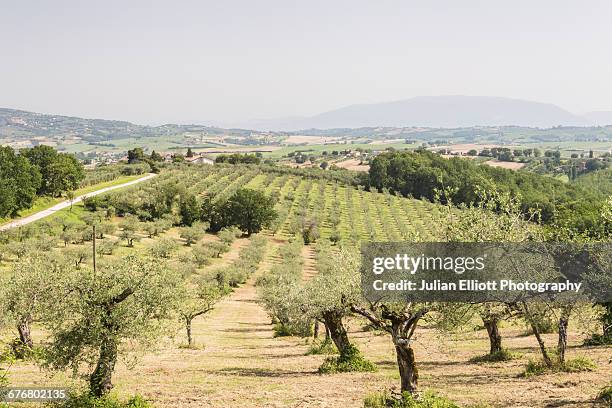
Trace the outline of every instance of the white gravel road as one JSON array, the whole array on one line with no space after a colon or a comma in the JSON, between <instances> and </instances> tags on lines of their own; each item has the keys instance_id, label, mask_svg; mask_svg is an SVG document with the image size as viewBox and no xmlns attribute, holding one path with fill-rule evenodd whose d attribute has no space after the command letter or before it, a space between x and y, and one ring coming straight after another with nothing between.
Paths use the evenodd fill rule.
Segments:
<instances>
[{"instance_id":1,"label":"white gravel road","mask_svg":"<svg viewBox=\"0 0 612 408\"><path fill-rule=\"evenodd\" d=\"M58 211L68 207L71 205L71 201L66 200L51 207L26 217L21 218L2 225L0 227L0 231L4 231L31 223L51 215ZM121 184L100 189L77 197L72 202L72 204L78 203L85 198L94 196L113 190L133 185L151 179L157 175L150 172L147 176Z\"/></svg>"}]
</instances>

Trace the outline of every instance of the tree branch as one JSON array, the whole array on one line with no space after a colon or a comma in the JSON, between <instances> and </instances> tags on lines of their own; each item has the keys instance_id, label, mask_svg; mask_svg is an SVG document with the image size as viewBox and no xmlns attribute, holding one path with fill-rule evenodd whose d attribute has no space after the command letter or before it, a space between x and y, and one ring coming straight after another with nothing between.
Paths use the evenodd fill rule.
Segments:
<instances>
[{"instance_id":1,"label":"tree branch","mask_svg":"<svg viewBox=\"0 0 612 408\"><path fill-rule=\"evenodd\" d=\"M134 290L131 288L127 288L121 293L111 298L109 303L112 305L115 305L122 302L128 298L128 297L134 293Z\"/></svg>"},{"instance_id":2,"label":"tree branch","mask_svg":"<svg viewBox=\"0 0 612 408\"><path fill-rule=\"evenodd\" d=\"M391 328L381 320L377 318L374 314L367 310L361 307L355 305L351 305L351 311L360 315L366 318L373 324L377 327L391 333Z\"/></svg>"}]
</instances>

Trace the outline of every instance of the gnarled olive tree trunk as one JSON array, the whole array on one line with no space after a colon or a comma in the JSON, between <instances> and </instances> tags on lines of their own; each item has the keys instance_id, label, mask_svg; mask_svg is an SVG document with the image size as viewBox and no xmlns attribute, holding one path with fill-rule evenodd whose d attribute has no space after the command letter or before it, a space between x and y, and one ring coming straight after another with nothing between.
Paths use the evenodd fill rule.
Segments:
<instances>
[{"instance_id":1,"label":"gnarled olive tree trunk","mask_svg":"<svg viewBox=\"0 0 612 408\"><path fill-rule=\"evenodd\" d=\"M20 316L16 323L16 327L19 335L19 339L14 342L12 346L15 356L19 359L25 358L29 351L30 351L34 348L31 332L32 317L29 315L25 316Z\"/></svg>"},{"instance_id":2,"label":"gnarled olive tree trunk","mask_svg":"<svg viewBox=\"0 0 612 408\"><path fill-rule=\"evenodd\" d=\"M416 328L420 319L429 312L429 308L422 308L419 310L410 310L409 306L404 311L394 311L384 305L380 306L381 312L381 319L373 312L355 305L351 306L352 311L365 317L376 327L384 330L391 334L392 340L395 347L398 366L401 384L401 392L416 393L418 386L418 371L414 351L411 345Z\"/></svg>"},{"instance_id":3,"label":"gnarled olive tree trunk","mask_svg":"<svg viewBox=\"0 0 612 408\"><path fill-rule=\"evenodd\" d=\"M105 312L102 323L104 330L100 342L98 361L94 370L90 377L90 392L93 396L100 397L108 393L112 388L112 377L118 357L118 353L119 339L115 336L118 329L117 325L113 322L113 311L116 306L125 300L135 292L132 288L126 288L123 292L115 296L104 304Z\"/></svg>"},{"instance_id":4,"label":"gnarled olive tree trunk","mask_svg":"<svg viewBox=\"0 0 612 408\"><path fill-rule=\"evenodd\" d=\"M329 335L336 346L338 350L341 355L347 352L350 347L350 343L347 332L345 328L342 320L343 314L336 311L329 311L322 314L323 319L326 327L329 332Z\"/></svg>"},{"instance_id":5,"label":"gnarled olive tree trunk","mask_svg":"<svg viewBox=\"0 0 612 408\"><path fill-rule=\"evenodd\" d=\"M401 392L408 392L412 394L417 391L418 383L418 371L415 358L414 351L408 342L405 341L395 344L396 353L400 376L401 382Z\"/></svg>"},{"instance_id":6,"label":"gnarled olive tree trunk","mask_svg":"<svg viewBox=\"0 0 612 408\"><path fill-rule=\"evenodd\" d=\"M100 348L98 361L95 369L90 377L90 393L98 398L106 394L111 390L113 386L111 381L117 360L118 352L118 345L116 340L110 337L106 337L102 342Z\"/></svg>"},{"instance_id":7,"label":"gnarled olive tree trunk","mask_svg":"<svg viewBox=\"0 0 612 408\"><path fill-rule=\"evenodd\" d=\"M33 348L33 341L31 335L31 328L32 318L29 316L25 316L27 317L20 318L17 323L17 328L20 338L21 343L29 348Z\"/></svg>"},{"instance_id":8,"label":"gnarled olive tree trunk","mask_svg":"<svg viewBox=\"0 0 612 408\"><path fill-rule=\"evenodd\" d=\"M185 317L186 333L189 347L192 347L193 343L192 332L192 321L193 319Z\"/></svg>"},{"instance_id":9,"label":"gnarled olive tree trunk","mask_svg":"<svg viewBox=\"0 0 612 408\"><path fill-rule=\"evenodd\" d=\"M490 354L494 354L498 353L502 351L502 337L499 330L499 319L495 317L491 317L489 318L483 318L483 325L487 331L490 343Z\"/></svg>"},{"instance_id":10,"label":"gnarled olive tree trunk","mask_svg":"<svg viewBox=\"0 0 612 408\"><path fill-rule=\"evenodd\" d=\"M562 308L558 324L558 343L557 347L559 363L563 364L565 361L565 354L567 347L567 338L568 328L571 312L571 305L566 305L562 307Z\"/></svg>"}]
</instances>

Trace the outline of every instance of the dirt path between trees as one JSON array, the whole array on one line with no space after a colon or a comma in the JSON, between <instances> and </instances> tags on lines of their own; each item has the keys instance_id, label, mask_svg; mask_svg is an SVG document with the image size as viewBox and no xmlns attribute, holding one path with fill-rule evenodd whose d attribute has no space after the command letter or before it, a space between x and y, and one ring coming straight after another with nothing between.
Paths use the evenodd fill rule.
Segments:
<instances>
[{"instance_id":1,"label":"dirt path between trees","mask_svg":"<svg viewBox=\"0 0 612 408\"><path fill-rule=\"evenodd\" d=\"M137 393L152 401L157 408L233 407L254 408L272 407L309 408L355 408L363 406L363 397L369 393L398 386L399 380L393 347L388 335L363 330L364 321L348 320L349 337L378 368L378 372L320 375L316 372L326 356L316 355L306 356L309 340L290 337L274 338L270 320L263 308L258 304L255 283L257 276L267 271L278 258L273 250L269 250L259 270L249 281L219 303L212 312L194 321L193 333L197 349L179 348L185 341L183 330L179 331L177 337L162 343L158 352L148 352L131 370L119 363L113 380L118 394L123 397ZM471 364L468 359L487 353L488 348L487 332L481 328L460 333L441 333L432 329L418 328L415 350L420 375L419 384L422 390L432 389L437 393L451 398L463 407L578 408L601 406L593 404L593 398L612 377L609 347L579 347L583 338L575 322L569 337L568 359L585 355L598 366L593 372L553 374L525 378L521 376L528 360L540 357L534 336L524 336L522 327L502 327L504 346L523 355L519 359L503 363ZM10 374L12 384L24 385L54 385L71 384L65 373L48 379L32 362L12 367ZM237 242L226 256L234 257L245 242ZM544 336L547 345L554 346L557 335L548 334ZM273 242L269 246L278 246L281 242Z\"/></svg>"},{"instance_id":2,"label":"dirt path between trees","mask_svg":"<svg viewBox=\"0 0 612 408\"><path fill-rule=\"evenodd\" d=\"M139 375L130 375L130 371L120 372L116 382L121 385L121 391L138 392L152 399L159 407L316 407L361 406L362 385L347 378L354 375L321 376L316 372L323 356L305 356L307 348L303 340L292 338L274 338L270 319L264 310L257 302L254 282L257 276L253 276L248 282L223 301L206 317L194 323L194 337L196 344L202 348L193 350L186 349L164 350L161 355L147 357L137 369Z\"/></svg>"},{"instance_id":3,"label":"dirt path between trees","mask_svg":"<svg viewBox=\"0 0 612 408\"><path fill-rule=\"evenodd\" d=\"M194 337L199 349L180 349L175 344L169 345L155 355L149 355L132 372L120 367L115 382L121 395L139 393L152 400L159 407L185 408L200 407L297 407L362 408L364 396L371 392L396 387L399 382L393 347L388 336L362 330L364 322L352 319L347 322L350 338L379 369L374 373L353 373L321 375L316 371L326 356L318 355L305 356L311 340L286 337L274 338L270 319L257 300L256 279L278 261L274 248L281 244L273 241L257 273L246 283L217 305L214 311L194 322ZM421 328L415 347L420 373L421 389L433 388L437 393L450 397L462 406L513 407L542 407L561 406L574 408L592 406L592 398L612 374L612 364L608 363L610 349L603 347L582 349L574 347L582 341L576 333L570 336L570 356L583 355L592 359L599 367L595 372L538 376L528 379L520 377L528 358L539 358L534 337L523 336L521 328L502 328L505 346L524 355L521 359L504 363L484 364L469 364L468 359L487 352L488 342L485 330L441 336L437 331ZM313 254L305 249L305 276L313 272ZM556 335L544 335L548 344L554 344Z\"/></svg>"},{"instance_id":4,"label":"dirt path between trees","mask_svg":"<svg viewBox=\"0 0 612 408\"><path fill-rule=\"evenodd\" d=\"M273 338L273 329L269 317L257 302L254 278L220 303L212 313L194 324L195 342L202 348L194 350L171 348L163 350L160 355L148 356L133 372L121 368L116 378L121 394L142 393L159 407L183 408L188 407L330 407L355 408L363 406L363 398L367 393L397 386L399 381L393 349L388 336L362 331L362 322L349 321L350 337L371 361L375 362L379 368L376 373L355 373L319 375L317 369L325 357L320 355L306 356L307 340L295 338ZM524 354L521 359L505 363L483 364L468 364L469 357L485 354L487 347L486 333L481 331L457 335L447 335L441 344L439 334L432 330L421 329L415 349L419 362L421 389L433 388L440 394L451 397L462 406L513 407L593 407L592 399L612 374L612 365L608 364L609 350L604 347L586 349L570 347L570 356L583 355L592 359L599 367L595 372L538 376L527 379L521 377L527 358L538 358L536 344L532 337L520 336L520 329L503 329L504 340L507 347ZM547 344L554 344L555 335L546 335ZM578 343L577 335L569 339L574 346ZM481 400L486 405L474 405Z\"/></svg>"}]
</instances>

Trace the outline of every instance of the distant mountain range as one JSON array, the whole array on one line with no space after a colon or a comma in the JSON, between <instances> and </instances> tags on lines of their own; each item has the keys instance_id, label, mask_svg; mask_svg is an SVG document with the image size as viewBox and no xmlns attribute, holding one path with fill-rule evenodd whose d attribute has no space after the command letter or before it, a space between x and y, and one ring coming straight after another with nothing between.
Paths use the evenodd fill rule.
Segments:
<instances>
[{"instance_id":1,"label":"distant mountain range","mask_svg":"<svg viewBox=\"0 0 612 408\"><path fill-rule=\"evenodd\" d=\"M76 117L35 113L27 111L4 108L0 108L0 139L17 140L28 140L39 137L47 137L53 139L57 139L69 137L76 137L87 142L103 142L116 139L180 135L186 132L202 132L212 135L247 136L251 134L251 130L231 129L224 129L201 125L186 125L168 124L160 126L149 126L139 125L124 121L100 119L88 119Z\"/></svg>"},{"instance_id":2,"label":"distant mountain range","mask_svg":"<svg viewBox=\"0 0 612 408\"><path fill-rule=\"evenodd\" d=\"M479 126L518 126L548 128L560 125L565 126L583 126L612 124L612 112L595 112L584 115L577 115L552 104L500 97L472 96L421 96L404 100L381 103L353 105L318 114L310 117L304 117L253 121L240 123L239 127L252 128L262 130L288 130L375 127L379 126L398 127L410 126L440 128L453 128Z\"/></svg>"},{"instance_id":3,"label":"distant mountain range","mask_svg":"<svg viewBox=\"0 0 612 408\"><path fill-rule=\"evenodd\" d=\"M123 121L92 119L36 113L0 107L0 140L27 140L37 137L64 138L74 136L87 142L103 142L115 139L140 137L181 135L187 132L201 132L211 135L220 135L240 137L250 137L254 131L272 131L277 134L289 132L305 134L333 134L339 130L366 128L372 130L378 128L467 128L477 126L512 126L549 128L557 126L597 126L612 125L612 111L600 111L577 115L551 104L499 97L465 96L423 96L394 102L353 105L318 114L310 117L295 117L280 119L247 121L240 123L223 123L220 127L203 124L170 124L159 126L145 126Z\"/></svg>"}]
</instances>

